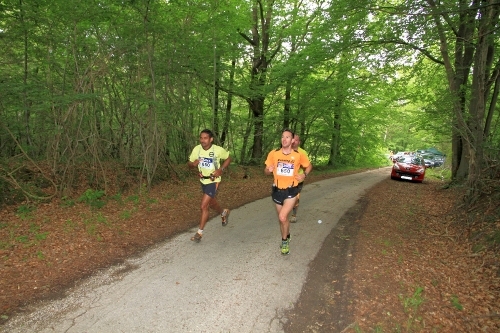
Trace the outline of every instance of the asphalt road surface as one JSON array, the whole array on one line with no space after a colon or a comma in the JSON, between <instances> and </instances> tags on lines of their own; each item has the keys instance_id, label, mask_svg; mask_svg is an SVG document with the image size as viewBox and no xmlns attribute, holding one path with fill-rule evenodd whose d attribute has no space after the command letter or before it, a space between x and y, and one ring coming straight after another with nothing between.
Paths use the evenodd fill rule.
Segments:
<instances>
[{"instance_id":1,"label":"asphalt road surface","mask_svg":"<svg viewBox=\"0 0 500 333\"><path fill-rule=\"evenodd\" d=\"M317 254L324 240L334 228L341 217L371 187L389 175L387 168L334 178L306 185L302 191L297 223L291 224L290 255L282 256L279 249L281 237L274 205L270 198L262 199L232 210L228 226L222 227L218 217L208 222L202 241L198 244L189 240L196 228L159 244L139 257L127 260L122 264L94 275L66 293L63 298L38 304L27 313L14 317L1 328L0 332L66 332L70 333L141 332L281 332L286 321L285 311L293 307L299 296L308 273L308 265Z\"/></svg>"}]
</instances>

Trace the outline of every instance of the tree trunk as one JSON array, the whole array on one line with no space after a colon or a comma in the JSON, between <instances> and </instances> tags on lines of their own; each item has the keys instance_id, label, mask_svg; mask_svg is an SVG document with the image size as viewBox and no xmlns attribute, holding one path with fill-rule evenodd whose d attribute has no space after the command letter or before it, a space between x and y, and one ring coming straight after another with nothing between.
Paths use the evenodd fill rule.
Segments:
<instances>
[{"instance_id":1,"label":"tree trunk","mask_svg":"<svg viewBox=\"0 0 500 333\"><path fill-rule=\"evenodd\" d=\"M253 120L254 132L253 142L250 161L251 164L260 164L262 157L264 118L264 109L266 93L265 90L267 75L267 70L273 58L280 49L280 41L275 49L271 54L269 50L270 46L270 31L274 1L270 0L268 1L254 1L252 9L252 21L251 38L241 31L239 31L240 35L249 43L253 51L250 87L251 96L247 99Z\"/></svg>"},{"instance_id":2,"label":"tree trunk","mask_svg":"<svg viewBox=\"0 0 500 333\"><path fill-rule=\"evenodd\" d=\"M498 99L500 84L500 77L498 69L496 72L496 80L495 80L493 93L491 97L487 115L485 122L484 133L485 139L489 137L490 136L491 124Z\"/></svg>"},{"instance_id":3,"label":"tree trunk","mask_svg":"<svg viewBox=\"0 0 500 333\"><path fill-rule=\"evenodd\" d=\"M250 106L253 116L253 120L254 134L250 163L253 164L259 164L261 160L262 156L262 146L264 126L263 125L263 117L264 97L254 99L250 102Z\"/></svg>"},{"instance_id":4,"label":"tree trunk","mask_svg":"<svg viewBox=\"0 0 500 333\"><path fill-rule=\"evenodd\" d=\"M285 92L284 108L283 113L283 127L286 128L290 128L291 116L291 98L292 80L293 79L289 78L286 83Z\"/></svg>"},{"instance_id":5,"label":"tree trunk","mask_svg":"<svg viewBox=\"0 0 500 333\"><path fill-rule=\"evenodd\" d=\"M336 160L338 156L339 152L340 136L340 131L341 127L340 122L340 116L339 112L341 111L336 111L334 115L334 129L332 132L332 136L330 150L330 154L328 162L328 165L334 167L336 166Z\"/></svg>"},{"instance_id":6,"label":"tree trunk","mask_svg":"<svg viewBox=\"0 0 500 333\"><path fill-rule=\"evenodd\" d=\"M481 14L479 19L478 34L478 40L476 44L476 51L475 55L471 89L471 98L469 106L470 122L470 150L469 175L467 180L469 191L466 199L469 203L473 203L481 192L481 171L484 166L484 119L486 107L486 93L490 63L488 63L488 56L490 47L493 43L488 33L493 30L494 26L493 22L497 23L497 11L492 7L487 7L480 10Z\"/></svg>"},{"instance_id":7,"label":"tree trunk","mask_svg":"<svg viewBox=\"0 0 500 333\"><path fill-rule=\"evenodd\" d=\"M229 130L229 125L231 116L232 104L232 100L233 96L232 93L234 85L234 79L236 63L236 60L232 59L231 66L229 82L229 92L227 96L226 110L222 132L220 138L220 144L224 146Z\"/></svg>"},{"instance_id":8,"label":"tree trunk","mask_svg":"<svg viewBox=\"0 0 500 333\"><path fill-rule=\"evenodd\" d=\"M218 140L221 136L219 132L219 103L220 81L220 72L219 68L220 60L220 55L216 54L216 48L214 45L214 85L213 110L213 132ZM217 143L220 144L220 142Z\"/></svg>"}]
</instances>

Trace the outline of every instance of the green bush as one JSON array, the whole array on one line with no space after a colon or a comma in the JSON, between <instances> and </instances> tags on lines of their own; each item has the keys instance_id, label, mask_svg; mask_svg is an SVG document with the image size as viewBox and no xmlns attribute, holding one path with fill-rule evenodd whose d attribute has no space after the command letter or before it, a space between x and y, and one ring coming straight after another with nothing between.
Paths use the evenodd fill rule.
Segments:
<instances>
[{"instance_id":1,"label":"green bush","mask_svg":"<svg viewBox=\"0 0 500 333\"><path fill-rule=\"evenodd\" d=\"M102 208L106 203L102 199L103 196L104 198L105 192L102 190L96 190L88 189L79 197L78 202L82 202L87 204L93 208Z\"/></svg>"}]
</instances>

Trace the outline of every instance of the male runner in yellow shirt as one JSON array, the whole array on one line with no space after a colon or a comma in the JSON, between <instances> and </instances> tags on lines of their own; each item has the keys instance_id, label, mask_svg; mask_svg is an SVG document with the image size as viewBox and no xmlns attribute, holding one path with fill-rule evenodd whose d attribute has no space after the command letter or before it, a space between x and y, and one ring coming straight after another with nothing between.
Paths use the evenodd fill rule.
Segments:
<instances>
[{"instance_id":1,"label":"male runner in yellow shirt","mask_svg":"<svg viewBox=\"0 0 500 333\"><path fill-rule=\"evenodd\" d=\"M199 242L203 235L203 230L209 216L209 208L216 210L221 216L222 222L222 226L226 226L228 222L229 209L222 209L215 197L216 195L223 171L229 166L231 159L228 151L221 147L213 144L213 132L207 128L201 131L199 139L200 143L192 151L189 158L188 165L191 168L198 167L198 174L201 183L203 194L201 204L201 213L199 229L191 239L193 241ZM221 165L221 160L225 161Z\"/></svg>"},{"instance_id":2,"label":"male runner in yellow shirt","mask_svg":"<svg viewBox=\"0 0 500 333\"><path fill-rule=\"evenodd\" d=\"M302 189L303 185L303 181L298 185L299 187L299 194L297 195L297 199L295 205L292 210L291 219L290 217L290 222L293 223L297 222L297 216L296 218L297 210L299 205L300 197L300 193ZM297 151L308 157L307 153L304 149L300 147L300 143L301 143L299 134L298 136L296 133L292 142L292 149ZM298 172L299 174L303 174L305 169L301 167Z\"/></svg>"}]
</instances>

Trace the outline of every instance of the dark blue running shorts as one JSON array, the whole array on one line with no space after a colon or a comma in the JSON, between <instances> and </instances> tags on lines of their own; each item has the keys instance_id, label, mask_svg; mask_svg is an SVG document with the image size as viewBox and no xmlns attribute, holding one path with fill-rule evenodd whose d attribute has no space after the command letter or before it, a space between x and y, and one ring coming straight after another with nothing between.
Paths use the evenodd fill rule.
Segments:
<instances>
[{"instance_id":1,"label":"dark blue running shorts","mask_svg":"<svg viewBox=\"0 0 500 333\"><path fill-rule=\"evenodd\" d=\"M219 182L212 182L214 183L206 184L201 184L203 193L208 195L212 198L214 198L216 195Z\"/></svg>"}]
</instances>

